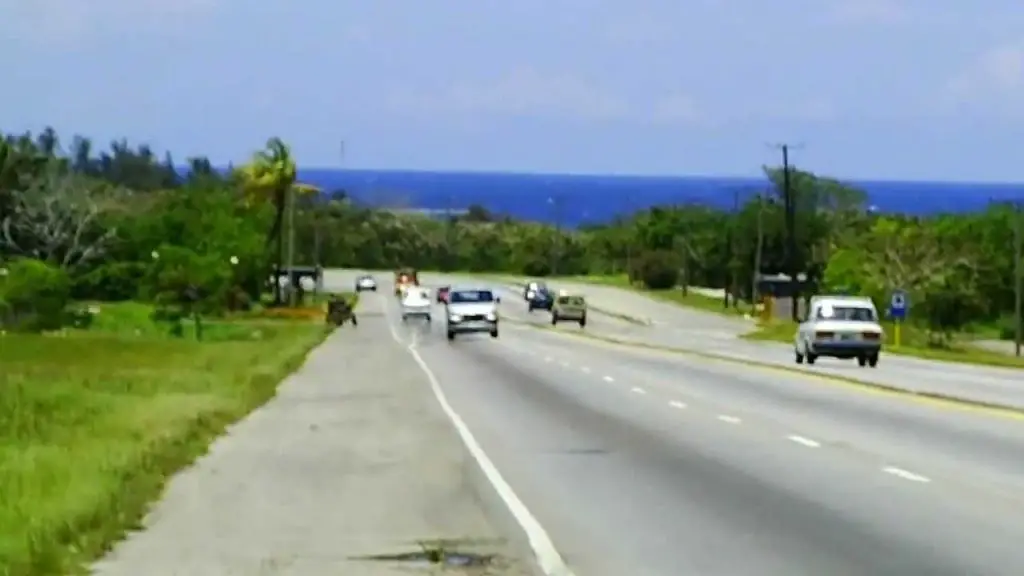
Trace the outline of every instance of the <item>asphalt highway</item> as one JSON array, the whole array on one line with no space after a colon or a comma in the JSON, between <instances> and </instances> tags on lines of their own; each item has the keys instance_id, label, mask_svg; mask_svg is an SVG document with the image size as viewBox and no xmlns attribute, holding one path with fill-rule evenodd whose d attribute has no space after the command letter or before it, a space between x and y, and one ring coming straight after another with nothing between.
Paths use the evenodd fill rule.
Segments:
<instances>
[{"instance_id":1,"label":"asphalt highway","mask_svg":"<svg viewBox=\"0 0 1024 576\"><path fill-rule=\"evenodd\" d=\"M575 325L548 332L526 324L544 322L545 314L528 315L512 294L503 296L501 338L467 336L449 344L443 334L443 309L439 306L434 323L402 323L386 277L381 276L383 294L367 295L365 309L381 311L362 322L386 322L414 346L491 459L548 533L577 576L665 575L734 576L869 576L1024 575L1024 489L1024 422L981 410L957 409L941 403L877 393L808 376L608 344L574 337ZM586 329L625 333L635 325L597 317ZM351 286L351 280L336 272L329 285Z\"/></svg>"},{"instance_id":2,"label":"asphalt highway","mask_svg":"<svg viewBox=\"0 0 1024 576\"><path fill-rule=\"evenodd\" d=\"M622 340L671 348L699 351L728 357L782 366L812 373L840 376L913 391L947 396L1024 409L1024 370L981 366L925 360L883 352L882 360L876 369L863 370L855 362L823 358L813 366L794 364L792 345L739 339L738 335L752 330L754 326L751 321L688 309L652 299L639 294L616 288L558 281L554 287L564 287L587 296L589 301L603 310L648 321L648 326L631 325L608 335Z\"/></svg>"}]
</instances>

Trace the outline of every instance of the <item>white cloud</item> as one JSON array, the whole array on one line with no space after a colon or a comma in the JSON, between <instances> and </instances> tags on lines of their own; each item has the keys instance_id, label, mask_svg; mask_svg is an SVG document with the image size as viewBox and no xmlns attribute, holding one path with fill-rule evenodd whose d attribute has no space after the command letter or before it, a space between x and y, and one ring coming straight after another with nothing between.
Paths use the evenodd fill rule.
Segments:
<instances>
[{"instance_id":1,"label":"white cloud","mask_svg":"<svg viewBox=\"0 0 1024 576\"><path fill-rule=\"evenodd\" d=\"M864 25L893 24L905 21L909 18L909 9L899 0L834 0L828 7L828 19L834 23L848 25Z\"/></svg>"},{"instance_id":2,"label":"white cloud","mask_svg":"<svg viewBox=\"0 0 1024 576\"><path fill-rule=\"evenodd\" d=\"M486 81L458 82L434 94L424 94L413 91L403 91L389 99L390 107L397 112L420 113L493 114L592 119L613 119L623 117L628 111L624 103L609 93L579 78L557 75L546 75L530 68L522 68Z\"/></svg>"},{"instance_id":3,"label":"white cloud","mask_svg":"<svg viewBox=\"0 0 1024 576\"><path fill-rule=\"evenodd\" d=\"M632 102L596 84L577 77L542 73L532 68L521 68L485 81L464 81L455 83L439 91L432 93L406 89L400 92L394 92L385 102L391 112L420 117L437 114L445 114L463 118L476 115L495 115L592 121L619 121L661 124L696 124L701 122L700 109L692 98L681 92L642 102Z\"/></svg>"},{"instance_id":4,"label":"white cloud","mask_svg":"<svg viewBox=\"0 0 1024 576\"><path fill-rule=\"evenodd\" d=\"M89 0L0 0L0 29L4 37L17 41L49 46L66 46L87 40L98 34L121 31L128 29L153 34L169 31L177 25L191 23L194 18L209 13L219 7L220 0Z\"/></svg>"},{"instance_id":5,"label":"white cloud","mask_svg":"<svg viewBox=\"0 0 1024 576\"><path fill-rule=\"evenodd\" d=\"M1015 115L1024 113L1024 41L996 46L980 54L964 69L950 79L940 92L940 107L945 111L969 109L990 114Z\"/></svg>"},{"instance_id":6,"label":"white cloud","mask_svg":"<svg viewBox=\"0 0 1024 576\"><path fill-rule=\"evenodd\" d=\"M654 109L653 120L657 123L680 124L693 124L702 122L704 118L694 100L686 94L676 93L666 97L655 104Z\"/></svg>"}]
</instances>

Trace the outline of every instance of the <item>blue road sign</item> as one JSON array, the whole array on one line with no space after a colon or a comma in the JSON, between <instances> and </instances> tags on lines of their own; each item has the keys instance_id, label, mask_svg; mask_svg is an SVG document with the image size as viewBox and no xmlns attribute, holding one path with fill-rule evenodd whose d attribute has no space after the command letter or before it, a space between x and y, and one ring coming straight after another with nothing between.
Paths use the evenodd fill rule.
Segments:
<instances>
[{"instance_id":1,"label":"blue road sign","mask_svg":"<svg viewBox=\"0 0 1024 576\"><path fill-rule=\"evenodd\" d=\"M909 305L909 298L904 290L897 290L892 293L890 301L889 313L892 318L899 319L905 319Z\"/></svg>"}]
</instances>

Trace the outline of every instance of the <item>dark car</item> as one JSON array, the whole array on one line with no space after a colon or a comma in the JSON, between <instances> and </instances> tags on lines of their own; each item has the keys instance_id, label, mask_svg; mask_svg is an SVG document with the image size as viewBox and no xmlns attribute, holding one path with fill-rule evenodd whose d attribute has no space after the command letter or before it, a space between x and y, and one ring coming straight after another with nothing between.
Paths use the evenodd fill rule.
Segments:
<instances>
[{"instance_id":1,"label":"dark car","mask_svg":"<svg viewBox=\"0 0 1024 576\"><path fill-rule=\"evenodd\" d=\"M554 304L555 296L546 288L541 288L533 292L532 296L528 301L528 310L531 312L538 309L543 310L551 310Z\"/></svg>"},{"instance_id":2,"label":"dark car","mask_svg":"<svg viewBox=\"0 0 1024 576\"><path fill-rule=\"evenodd\" d=\"M437 303L447 303L448 295L451 289L451 286L442 286L437 289L436 294L436 299Z\"/></svg>"}]
</instances>

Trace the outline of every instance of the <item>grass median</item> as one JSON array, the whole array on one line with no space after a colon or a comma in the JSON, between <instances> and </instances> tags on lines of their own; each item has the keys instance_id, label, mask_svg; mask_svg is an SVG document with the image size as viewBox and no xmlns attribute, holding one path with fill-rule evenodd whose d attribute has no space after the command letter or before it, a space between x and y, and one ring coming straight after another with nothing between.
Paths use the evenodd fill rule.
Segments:
<instances>
[{"instance_id":1,"label":"grass median","mask_svg":"<svg viewBox=\"0 0 1024 576\"><path fill-rule=\"evenodd\" d=\"M250 317L210 322L204 330L204 340L171 337L149 321L145 305L129 303L102 307L90 331L69 331L56 335L0 335L0 430L0 575L33 576L84 573L84 566L137 524L170 475L194 461L225 428L274 396L278 382L300 365L307 353L325 337L322 317L287 320Z\"/></svg>"}]
</instances>

